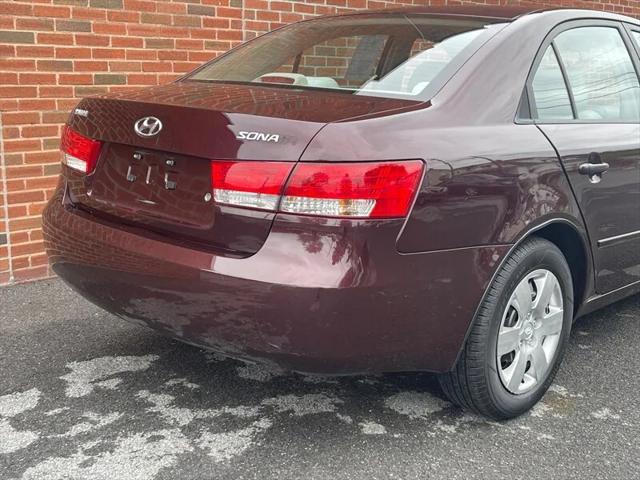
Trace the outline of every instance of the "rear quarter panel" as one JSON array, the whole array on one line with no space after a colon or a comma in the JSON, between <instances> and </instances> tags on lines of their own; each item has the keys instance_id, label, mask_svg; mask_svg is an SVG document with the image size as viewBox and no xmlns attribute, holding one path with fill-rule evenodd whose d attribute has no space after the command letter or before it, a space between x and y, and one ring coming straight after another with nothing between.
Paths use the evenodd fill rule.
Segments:
<instances>
[{"instance_id":1,"label":"rear quarter panel","mask_svg":"<svg viewBox=\"0 0 640 480\"><path fill-rule=\"evenodd\" d=\"M329 124L315 137L302 156L301 161L330 161L424 159L427 167L425 179L417 196L414 206L396 246L401 253L413 253L487 245L510 245L539 225L553 219L568 220L584 235L580 212L555 149L535 125L516 123L515 118L526 80L534 58L547 33L560 22L575 17L575 11L570 10L529 15L515 21L494 36L458 71L441 91L422 109L390 116Z\"/></svg>"}]
</instances>

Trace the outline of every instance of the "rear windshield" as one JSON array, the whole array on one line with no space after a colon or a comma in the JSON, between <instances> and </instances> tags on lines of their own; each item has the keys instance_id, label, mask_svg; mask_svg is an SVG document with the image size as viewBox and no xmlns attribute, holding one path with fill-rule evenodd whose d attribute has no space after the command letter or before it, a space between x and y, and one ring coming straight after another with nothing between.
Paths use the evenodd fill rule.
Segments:
<instances>
[{"instance_id":1,"label":"rear windshield","mask_svg":"<svg viewBox=\"0 0 640 480\"><path fill-rule=\"evenodd\" d=\"M186 81L250 83L283 88L324 89L351 94L422 100L429 100L467 59L505 24L490 23L486 20L436 18L422 15L363 15L321 19L298 23L275 31L248 42L202 67L187 77Z\"/></svg>"}]
</instances>

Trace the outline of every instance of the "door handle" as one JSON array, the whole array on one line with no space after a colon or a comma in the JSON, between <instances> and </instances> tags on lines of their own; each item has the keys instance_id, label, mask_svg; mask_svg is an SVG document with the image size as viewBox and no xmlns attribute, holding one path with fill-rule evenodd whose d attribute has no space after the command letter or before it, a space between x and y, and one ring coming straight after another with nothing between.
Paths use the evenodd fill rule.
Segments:
<instances>
[{"instance_id":1,"label":"door handle","mask_svg":"<svg viewBox=\"0 0 640 480\"><path fill-rule=\"evenodd\" d=\"M610 167L609 163L604 162L597 163L584 163L578 166L578 173L588 176L591 183L598 183L602 180L602 176Z\"/></svg>"},{"instance_id":2,"label":"door handle","mask_svg":"<svg viewBox=\"0 0 640 480\"><path fill-rule=\"evenodd\" d=\"M608 163L603 162L601 163L584 163L579 166L578 170L580 174L591 176L596 175L601 175L611 167Z\"/></svg>"}]
</instances>

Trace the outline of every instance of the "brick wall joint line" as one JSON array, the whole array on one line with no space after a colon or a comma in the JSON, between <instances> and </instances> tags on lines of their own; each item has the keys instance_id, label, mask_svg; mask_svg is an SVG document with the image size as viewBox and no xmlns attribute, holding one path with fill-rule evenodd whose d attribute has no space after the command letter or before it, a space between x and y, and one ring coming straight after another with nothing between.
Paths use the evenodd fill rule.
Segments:
<instances>
[{"instance_id":1,"label":"brick wall joint line","mask_svg":"<svg viewBox=\"0 0 640 480\"><path fill-rule=\"evenodd\" d=\"M13 266L13 262L11 246L11 236L9 230L9 217L8 194L8 187L6 165L4 151L3 124L2 117L2 112L0 112L0 169L2 180L3 209L4 223L4 228L6 235L7 255L9 267L9 284L14 283Z\"/></svg>"}]
</instances>

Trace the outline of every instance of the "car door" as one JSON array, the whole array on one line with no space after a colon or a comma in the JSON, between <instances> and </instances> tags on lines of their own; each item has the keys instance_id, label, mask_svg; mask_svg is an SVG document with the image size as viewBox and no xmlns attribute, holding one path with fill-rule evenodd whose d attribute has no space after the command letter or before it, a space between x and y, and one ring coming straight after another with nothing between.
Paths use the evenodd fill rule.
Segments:
<instances>
[{"instance_id":1,"label":"car door","mask_svg":"<svg viewBox=\"0 0 640 480\"><path fill-rule=\"evenodd\" d=\"M555 29L543 45L527 87L531 117L557 150L581 210L589 235L595 262L597 293L606 293L640 280L640 98L639 63L630 37L621 23L606 21L579 21L565 24Z\"/></svg>"}]
</instances>

